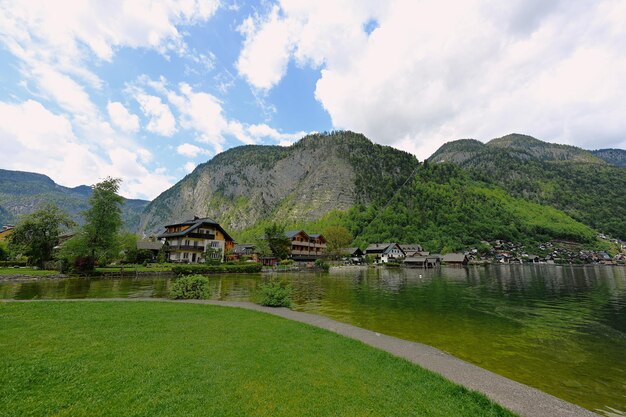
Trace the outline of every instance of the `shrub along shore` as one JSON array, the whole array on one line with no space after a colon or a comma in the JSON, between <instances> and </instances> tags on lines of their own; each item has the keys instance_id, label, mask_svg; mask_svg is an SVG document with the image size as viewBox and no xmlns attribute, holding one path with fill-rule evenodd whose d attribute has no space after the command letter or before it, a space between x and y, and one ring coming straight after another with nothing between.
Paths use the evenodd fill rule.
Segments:
<instances>
[{"instance_id":1,"label":"shrub along shore","mask_svg":"<svg viewBox=\"0 0 626 417\"><path fill-rule=\"evenodd\" d=\"M122 303L110 302L72 302L3 303L0 309L0 344L4 353L0 358L0 367L8 372L0 372L0 409L11 410L16 415L99 416L103 415L158 416L218 415L223 416L377 416L381 415L478 416L509 416L514 415L479 394L449 382L439 376L391 355L350 339L314 327L251 311L205 305L151 302Z\"/></svg>"}]
</instances>

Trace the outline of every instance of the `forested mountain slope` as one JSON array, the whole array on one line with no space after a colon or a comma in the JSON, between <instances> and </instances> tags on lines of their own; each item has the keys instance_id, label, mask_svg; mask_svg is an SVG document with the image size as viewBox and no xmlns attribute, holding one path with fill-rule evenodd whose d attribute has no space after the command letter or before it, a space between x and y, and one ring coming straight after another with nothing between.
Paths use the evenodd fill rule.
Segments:
<instances>
[{"instance_id":1,"label":"forested mountain slope","mask_svg":"<svg viewBox=\"0 0 626 417\"><path fill-rule=\"evenodd\" d=\"M88 208L88 200L91 193L91 188L87 186L82 186L70 188L59 185L45 175L34 173L0 169L0 225L16 223L20 214L27 214L36 210L43 204L52 203L68 213L78 224L82 223L81 213ZM149 202L141 200L126 199L122 208L124 224L127 229L133 231L137 229L139 222L139 215Z\"/></svg>"},{"instance_id":2,"label":"forested mountain slope","mask_svg":"<svg viewBox=\"0 0 626 417\"><path fill-rule=\"evenodd\" d=\"M361 135L350 132L333 132L308 136L290 147L266 146L245 146L232 149L197 167L195 171L156 199L148 206L142 220L142 230L158 231L167 223L198 215L213 217L221 223L240 241L248 241L263 234L263 228L276 221L288 228L304 228L311 232L322 232L328 225L343 225L351 231L358 245L379 241L420 242L432 251L455 250L487 240L503 239L524 242L539 242L554 239L564 239L592 245L595 241L595 231L556 209L512 197L501 187L474 179L464 170L452 164L421 164L411 155L393 148L374 144ZM481 142L468 141L469 148L475 146Z\"/></svg>"},{"instance_id":3,"label":"forested mountain slope","mask_svg":"<svg viewBox=\"0 0 626 417\"><path fill-rule=\"evenodd\" d=\"M474 140L462 140L450 142L444 145L429 158L429 162L451 162L465 169L473 179L499 185L508 191L511 195L537 203L549 205L563 211L575 219L599 231L607 233L626 240L626 169L606 162L591 152L571 146L547 143L528 136L514 134L493 140L485 144Z\"/></svg>"}]
</instances>

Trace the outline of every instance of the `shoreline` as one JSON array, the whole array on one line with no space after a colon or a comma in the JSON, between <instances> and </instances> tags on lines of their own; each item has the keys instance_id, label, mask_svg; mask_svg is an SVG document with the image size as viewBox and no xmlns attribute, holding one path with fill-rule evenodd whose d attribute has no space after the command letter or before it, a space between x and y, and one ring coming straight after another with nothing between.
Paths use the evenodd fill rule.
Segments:
<instances>
[{"instance_id":1,"label":"shoreline","mask_svg":"<svg viewBox=\"0 0 626 417\"><path fill-rule=\"evenodd\" d=\"M90 279L93 278L134 278L168 276L177 276L171 271L131 271L122 273L116 272L105 272L98 275L85 276L77 275L58 274L40 275L16 274L0 274L0 283L13 282L24 282L46 280L52 280L76 278ZM608 268L616 267L626 268L626 264L547 264L543 263L539 264L509 264L492 263L488 264L469 264L465 266L449 266L443 265L436 268L419 268L399 266L387 269L399 270L428 271L444 268L460 270L461 269L495 267L562 267L585 268L607 267ZM263 270L260 272L243 272L229 275L261 275L288 273L309 273L327 272L319 269L302 269L298 270ZM382 265L353 265L331 266L327 273L347 272L352 271L366 270L370 268L387 268L384 264ZM220 273L216 273L207 275L220 275Z\"/></svg>"}]
</instances>

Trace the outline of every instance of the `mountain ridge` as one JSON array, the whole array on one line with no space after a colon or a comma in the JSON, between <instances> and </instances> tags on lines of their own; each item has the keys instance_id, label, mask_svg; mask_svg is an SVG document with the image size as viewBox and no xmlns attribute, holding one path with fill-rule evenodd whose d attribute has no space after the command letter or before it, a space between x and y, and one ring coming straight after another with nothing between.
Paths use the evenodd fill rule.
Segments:
<instances>
[{"instance_id":1,"label":"mountain ridge","mask_svg":"<svg viewBox=\"0 0 626 417\"><path fill-rule=\"evenodd\" d=\"M30 213L38 209L42 204L51 203L68 212L71 218L80 224L82 220L81 212L85 211L88 207L88 200L91 193L91 187L84 185L71 188L60 185L44 174L0 169L0 224L7 224L16 223L21 215ZM144 200L134 199L125 199L122 208L122 217L126 228L132 231L137 229L140 214L148 202Z\"/></svg>"},{"instance_id":2,"label":"mountain ridge","mask_svg":"<svg viewBox=\"0 0 626 417\"><path fill-rule=\"evenodd\" d=\"M501 186L513 196L548 205L564 211L573 218L601 231L626 240L626 197L626 169L617 165L612 164L581 148L544 142L526 135L511 134L480 145L466 140L448 142L440 147L427 161L434 163L450 162L461 167L469 172L472 178Z\"/></svg>"}]
</instances>

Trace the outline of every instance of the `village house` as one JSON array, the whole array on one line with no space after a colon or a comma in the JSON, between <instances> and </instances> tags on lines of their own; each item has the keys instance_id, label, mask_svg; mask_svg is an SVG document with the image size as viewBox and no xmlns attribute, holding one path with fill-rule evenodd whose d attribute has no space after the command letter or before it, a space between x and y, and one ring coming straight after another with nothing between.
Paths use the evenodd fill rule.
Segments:
<instances>
[{"instance_id":1,"label":"village house","mask_svg":"<svg viewBox=\"0 0 626 417\"><path fill-rule=\"evenodd\" d=\"M194 219L165 226L165 232L156 237L162 240L166 246L166 250L168 254L168 260L172 262L196 263L203 262L208 258L223 262L226 252L234 248L235 244L234 240L230 236L219 224L212 219L194 217Z\"/></svg>"},{"instance_id":2,"label":"village house","mask_svg":"<svg viewBox=\"0 0 626 417\"><path fill-rule=\"evenodd\" d=\"M376 244L371 244L365 249L365 254L374 258L374 263L386 263L390 261L396 261L403 258L407 255L405 253L397 243L374 243Z\"/></svg>"},{"instance_id":3,"label":"village house","mask_svg":"<svg viewBox=\"0 0 626 417\"><path fill-rule=\"evenodd\" d=\"M233 249L230 255L227 256L229 260L239 260L245 257L254 261L258 261L258 255L255 251L255 244L236 244Z\"/></svg>"},{"instance_id":4,"label":"village house","mask_svg":"<svg viewBox=\"0 0 626 417\"><path fill-rule=\"evenodd\" d=\"M344 248L340 249L340 252L346 262L352 264L361 264L363 261L364 253L360 248L356 247L352 247L350 248Z\"/></svg>"},{"instance_id":5,"label":"village house","mask_svg":"<svg viewBox=\"0 0 626 417\"><path fill-rule=\"evenodd\" d=\"M151 254L151 261L155 261L157 259L158 255L162 248L164 243L161 241L154 239L150 239L146 240L137 240L136 245L137 250L144 251L149 251Z\"/></svg>"},{"instance_id":6,"label":"village house","mask_svg":"<svg viewBox=\"0 0 626 417\"><path fill-rule=\"evenodd\" d=\"M286 231L285 234L290 240L289 255L291 259L298 261L310 261L315 260L324 256L327 248L327 242L323 235L319 234L308 234L302 230Z\"/></svg>"},{"instance_id":7,"label":"village house","mask_svg":"<svg viewBox=\"0 0 626 417\"><path fill-rule=\"evenodd\" d=\"M443 263L447 265L448 266L464 266L468 264L468 259L466 255L462 253L448 253L443 256Z\"/></svg>"}]
</instances>

